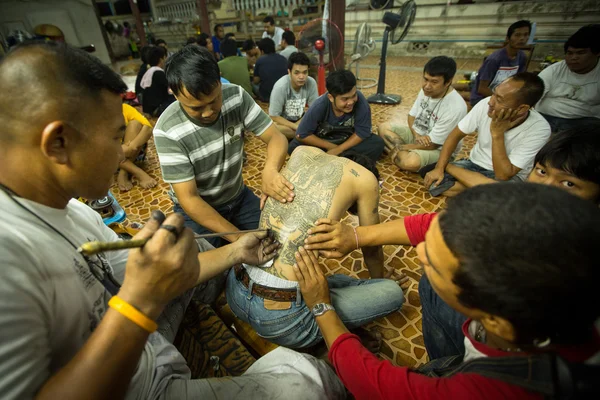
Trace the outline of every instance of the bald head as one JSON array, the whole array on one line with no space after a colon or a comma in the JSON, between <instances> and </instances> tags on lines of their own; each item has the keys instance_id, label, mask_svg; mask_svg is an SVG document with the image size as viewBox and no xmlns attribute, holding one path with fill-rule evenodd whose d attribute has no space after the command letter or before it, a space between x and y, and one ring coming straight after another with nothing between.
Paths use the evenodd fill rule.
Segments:
<instances>
[{"instance_id":1,"label":"bald head","mask_svg":"<svg viewBox=\"0 0 600 400\"><path fill-rule=\"evenodd\" d=\"M0 63L0 123L3 128L0 132L0 141L12 141L27 137L28 132L37 132L50 122L60 120L76 123L77 116L82 114L86 106L101 98L101 94L104 90L117 94L125 92L127 87L119 76L109 67L103 64L96 58L81 50L56 42L33 42L20 45L10 52Z\"/></svg>"}]
</instances>

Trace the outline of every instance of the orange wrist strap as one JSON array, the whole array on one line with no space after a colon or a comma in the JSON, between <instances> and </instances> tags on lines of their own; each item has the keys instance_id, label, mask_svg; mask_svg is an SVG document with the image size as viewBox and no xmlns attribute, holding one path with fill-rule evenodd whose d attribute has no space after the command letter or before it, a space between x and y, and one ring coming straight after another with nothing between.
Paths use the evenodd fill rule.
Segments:
<instances>
[{"instance_id":1,"label":"orange wrist strap","mask_svg":"<svg viewBox=\"0 0 600 400\"><path fill-rule=\"evenodd\" d=\"M150 333L155 332L158 326L156 322L152 320L118 296L113 296L108 303L109 306L133 322L137 325Z\"/></svg>"}]
</instances>

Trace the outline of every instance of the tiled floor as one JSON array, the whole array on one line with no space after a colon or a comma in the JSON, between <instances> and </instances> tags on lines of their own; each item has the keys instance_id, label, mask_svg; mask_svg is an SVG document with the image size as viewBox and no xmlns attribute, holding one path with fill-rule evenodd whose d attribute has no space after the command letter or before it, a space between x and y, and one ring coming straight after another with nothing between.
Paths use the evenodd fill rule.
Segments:
<instances>
[{"instance_id":1,"label":"tiled floor","mask_svg":"<svg viewBox=\"0 0 600 400\"><path fill-rule=\"evenodd\" d=\"M384 338L381 356L388 359L395 364L405 366L416 366L428 361L422 335L421 308L417 289L421 271L415 250L409 247L397 246L384 246L386 266L406 273L411 279L410 287L405 294L405 303L400 311L370 324L381 332ZM413 214L437 211L445 206L445 198L433 198L423 189L420 176L401 172L390 162L389 157L385 157L377 163L384 183L381 193L380 213L382 222ZM426 59L391 57L387 64L407 68L388 70L386 78L386 92L402 95L403 101L400 105L392 106L372 105L372 119L374 129L377 123L391 120L404 122L408 111L412 105L420 88L421 76L420 68L424 65ZM149 190L142 190L136 185L133 190L126 193L120 193L117 187L113 186L112 191L127 213L127 223L137 222L141 223L149 217L151 211L157 208L165 212L170 212L172 205L167 195L168 185L162 181L154 144L150 140L145 169L161 183L156 188ZM243 172L245 182L258 196L260 193L260 174L264 163L266 145L251 136L246 139L245 147L249 158ZM367 277L368 273L359 251L355 251L341 260L328 260L324 262L330 272L343 272L352 276ZM458 60L459 69L477 68L479 60ZM360 75L366 77L377 77L378 69L363 69ZM463 151L469 150L473 143L472 139L464 146ZM376 87L363 92L367 96L376 92ZM348 215L347 219L356 225L357 221Z\"/></svg>"}]
</instances>

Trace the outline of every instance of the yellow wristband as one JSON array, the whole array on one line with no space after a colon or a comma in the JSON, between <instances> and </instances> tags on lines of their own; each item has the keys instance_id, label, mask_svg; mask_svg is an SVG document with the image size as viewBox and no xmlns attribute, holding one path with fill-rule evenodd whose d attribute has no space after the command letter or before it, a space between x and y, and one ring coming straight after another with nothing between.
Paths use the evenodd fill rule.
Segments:
<instances>
[{"instance_id":1,"label":"yellow wristband","mask_svg":"<svg viewBox=\"0 0 600 400\"><path fill-rule=\"evenodd\" d=\"M155 331L158 326L156 322L152 320L118 296L113 296L108 303L109 306L145 330L151 333Z\"/></svg>"}]
</instances>

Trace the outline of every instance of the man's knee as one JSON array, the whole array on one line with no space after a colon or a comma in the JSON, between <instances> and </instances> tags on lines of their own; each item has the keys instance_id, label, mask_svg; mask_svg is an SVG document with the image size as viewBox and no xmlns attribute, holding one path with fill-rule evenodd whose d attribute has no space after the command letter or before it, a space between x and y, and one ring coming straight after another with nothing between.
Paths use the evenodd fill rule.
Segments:
<instances>
[{"instance_id":1,"label":"man's knee","mask_svg":"<svg viewBox=\"0 0 600 400\"><path fill-rule=\"evenodd\" d=\"M401 287L394 281L390 279L384 279L377 283L377 292L389 307L391 311L395 311L400 309L404 302L404 293Z\"/></svg>"},{"instance_id":2,"label":"man's knee","mask_svg":"<svg viewBox=\"0 0 600 400\"><path fill-rule=\"evenodd\" d=\"M396 160L393 160L396 164L401 170L413 172L417 172L421 167L421 159L419 155L415 153L411 152L400 152Z\"/></svg>"},{"instance_id":3,"label":"man's knee","mask_svg":"<svg viewBox=\"0 0 600 400\"><path fill-rule=\"evenodd\" d=\"M384 131L391 130L391 125L389 122L385 122L377 125L377 131L379 135L383 135L382 134Z\"/></svg>"}]
</instances>

